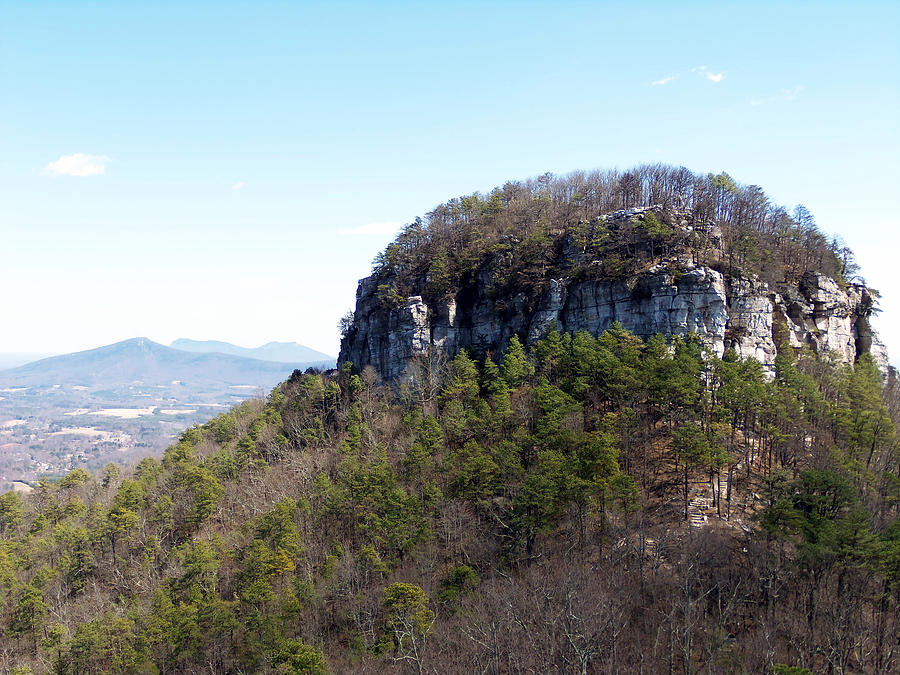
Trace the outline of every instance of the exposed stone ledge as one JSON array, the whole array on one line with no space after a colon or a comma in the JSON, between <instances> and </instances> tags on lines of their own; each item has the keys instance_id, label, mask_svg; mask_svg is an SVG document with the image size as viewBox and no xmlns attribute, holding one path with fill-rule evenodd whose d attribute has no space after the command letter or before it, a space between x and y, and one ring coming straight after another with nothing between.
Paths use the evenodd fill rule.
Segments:
<instances>
[{"instance_id":1,"label":"exposed stone ledge","mask_svg":"<svg viewBox=\"0 0 900 675\"><path fill-rule=\"evenodd\" d=\"M774 372L777 324L787 329L787 341L793 348L807 347L818 353L832 352L841 362L854 363L860 353L870 352L883 373L888 373L887 352L868 321L873 301L864 285L850 285L845 291L832 278L819 274L807 274L798 285L772 289L758 278L734 277L726 280L720 272L707 267L694 267L690 260L674 257L639 274L620 280L570 280L566 277L551 279L539 297L494 297L487 280L464 294L427 305L420 295L410 296L403 305L386 308L377 293L378 280L372 276L360 281L353 324L342 342L339 363L349 361L360 367L370 364L384 379L400 377L412 357L436 347L452 355L464 347L478 354L499 353L514 334L531 344L553 329L571 332L584 330L597 336L615 322L644 339L659 333L669 336L695 333L718 357L732 347L741 358L756 358L770 373ZM607 218L631 217L645 208L608 214Z\"/></svg>"}]
</instances>

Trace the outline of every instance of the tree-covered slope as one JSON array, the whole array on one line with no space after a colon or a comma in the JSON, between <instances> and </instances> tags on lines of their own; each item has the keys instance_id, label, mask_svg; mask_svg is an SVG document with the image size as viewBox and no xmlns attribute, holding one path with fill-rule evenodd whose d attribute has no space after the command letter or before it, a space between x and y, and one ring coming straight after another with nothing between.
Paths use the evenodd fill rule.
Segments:
<instances>
[{"instance_id":1,"label":"tree-covered slope","mask_svg":"<svg viewBox=\"0 0 900 675\"><path fill-rule=\"evenodd\" d=\"M148 457L131 472L73 473L24 497L9 492L0 501L0 670L64 673L573 672L896 672L900 588L900 540L896 381L889 381L886 399L871 358L839 367L811 355L779 356L774 379L767 380L758 362L710 358L694 337L641 340L616 326L599 336L551 333L527 349L513 339L505 353L477 361L462 353L449 362L436 353L415 361L409 377L398 389L380 384L371 370L295 374L264 401L248 402L181 436L160 461Z\"/></svg>"}]
</instances>

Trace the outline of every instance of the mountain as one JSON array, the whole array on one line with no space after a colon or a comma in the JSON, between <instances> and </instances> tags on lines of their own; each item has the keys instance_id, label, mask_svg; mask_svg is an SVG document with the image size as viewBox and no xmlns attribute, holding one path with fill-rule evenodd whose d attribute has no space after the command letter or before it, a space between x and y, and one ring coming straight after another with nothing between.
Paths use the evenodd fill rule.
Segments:
<instances>
[{"instance_id":1,"label":"mountain","mask_svg":"<svg viewBox=\"0 0 900 675\"><path fill-rule=\"evenodd\" d=\"M216 413L263 392L289 377L294 370L320 366L321 362L275 362L219 353L195 353L166 347L142 337L82 352L52 357L0 372L0 490L14 481L31 481L64 474L76 467L98 468L109 462L126 463L147 454L160 453L184 426L205 422Z\"/></svg>"},{"instance_id":2,"label":"mountain","mask_svg":"<svg viewBox=\"0 0 900 675\"><path fill-rule=\"evenodd\" d=\"M770 204L758 188L737 186L726 174L704 177L658 167L506 185L488 195L454 199L409 226L380 256L345 336L341 369L293 374L270 393L183 431L159 459L147 456L131 469L75 470L26 494L0 495L0 664L15 673L539 673L887 673L900 671L900 434L900 382L892 369L883 374L866 323L876 297L857 277L850 253L821 235L801 208L790 215ZM395 355L406 372L376 357L393 343L407 346ZM20 443L34 453L37 436Z\"/></svg>"},{"instance_id":3,"label":"mountain","mask_svg":"<svg viewBox=\"0 0 900 675\"><path fill-rule=\"evenodd\" d=\"M709 178L662 167L647 167L619 176L577 174L551 183L510 183L486 196L474 195L437 207L426 221L409 225L377 259L372 275L360 280L355 308L342 339L338 362L371 367L384 378L398 378L413 359L439 349L451 357L463 349L479 356L503 351L513 335L529 345L553 330L570 333L582 330L596 336L616 324L643 338L695 334L719 357L731 349L741 358L755 357L772 374L778 352L806 348L852 364L863 353L871 353L885 377L888 369L887 352L869 323L878 299L857 277L851 251L820 234L807 211L799 206L794 216L771 204L755 185L744 189L724 174ZM637 206L607 210L629 200Z\"/></svg>"},{"instance_id":4,"label":"mountain","mask_svg":"<svg viewBox=\"0 0 900 675\"><path fill-rule=\"evenodd\" d=\"M30 386L76 385L107 388L139 381L146 385L168 385L177 380L192 386L219 385L250 385L268 388L287 377L296 368L304 369L313 364L300 362L280 363L218 353L193 353L164 346L145 338L136 338L85 351L52 357L0 372L0 384L7 387Z\"/></svg>"},{"instance_id":5,"label":"mountain","mask_svg":"<svg viewBox=\"0 0 900 675\"><path fill-rule=\"evenodd\" d=\"M238 346L225 342L212 340L200 341L183 338L179 338L171 343L170 347L190 352L205 353L219 353L228 354L267 361L316 364L322 367L334 367L335 357L326 354L301 345L295 342L270 342L257 348L247 348Z\"/></svg>"}]
</instances>

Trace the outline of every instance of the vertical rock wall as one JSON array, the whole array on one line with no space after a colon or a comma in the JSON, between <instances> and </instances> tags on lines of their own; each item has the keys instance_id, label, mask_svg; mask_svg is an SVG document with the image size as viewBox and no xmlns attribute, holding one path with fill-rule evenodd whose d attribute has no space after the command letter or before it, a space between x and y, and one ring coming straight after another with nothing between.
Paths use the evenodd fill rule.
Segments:
<instances>
[{"instance_id":1,"label":"vertical rock wall","mask_svg":"<svg viewBox=\"0 0 900 675\"><path fill-rule=\"evenodd\" d=\"M807 275L798 286L775 292L758 279L739 277L726 281L721 273L709 268L684 266L676 271L659 266L624 280L591 280L572 282L553 278L535 303L522 295L497 299L479 285L474 291L427 306L422 296L411 296L400 306L386 307L377 296L377 281L371 277L360 281L353 324L342 342L339 363L349 361L359 367L370 365L387 380L401 376L411 358L436 347L452 355L464 347L478 354L501 352L514 334L531 344L551 330L586 331L597 336L617 321L631 332L645 339L659 333L669 336L695 333L719 357L730 347L742 358L757 358L771 373L777 351L775 342L776 322L785 327L790 345L835 354L841 361L853 363L859 353L871 352L882 371L887 372L887 356L868 320L872 302L864 286L851 286L845 291L834 280L819 274Z\"/></svg>"}]
</instances>

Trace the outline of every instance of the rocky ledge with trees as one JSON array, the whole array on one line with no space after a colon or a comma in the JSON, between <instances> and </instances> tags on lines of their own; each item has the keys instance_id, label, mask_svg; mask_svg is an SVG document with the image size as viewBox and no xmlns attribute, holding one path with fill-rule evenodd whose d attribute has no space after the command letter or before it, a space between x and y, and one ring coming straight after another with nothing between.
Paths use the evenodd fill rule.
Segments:
<instances>
[{"instance_id":1,"label":"rocky ledge with trees","mask_svg":"<svg viewBox=\"0 0 900 675\"><path fill-rule=\"evenodd\" d=\"M340 361L372 366L383 378L401 377L411 358L434 347L452 355L463 348L478 356L503 350L513 335L529 345L551 330L599 334L616 321L637 336L697 334L720 357L731 348L742 358L756 358L772 374L778 343L785 342L793 349L805 346L852 364L861 353L870 353L886 377L887 353L869 323L879 295L859 278L851 251L836 240L826 240L803 205L791 214L772 204L758 186L739 186L727 174L700 176L672 167L650 166L623 173L575 174L507 184L486 195L476 194L447 202L411 224L376 259L373 274L360 282L355 310L344 319Z\"/></svg>"}]
</instances>

